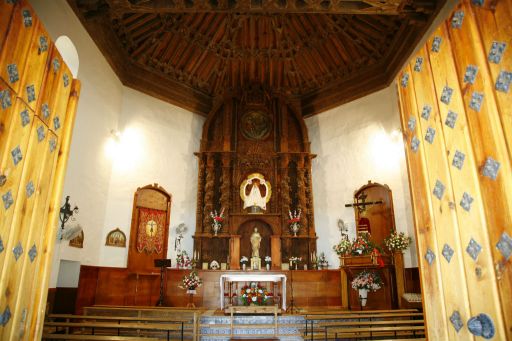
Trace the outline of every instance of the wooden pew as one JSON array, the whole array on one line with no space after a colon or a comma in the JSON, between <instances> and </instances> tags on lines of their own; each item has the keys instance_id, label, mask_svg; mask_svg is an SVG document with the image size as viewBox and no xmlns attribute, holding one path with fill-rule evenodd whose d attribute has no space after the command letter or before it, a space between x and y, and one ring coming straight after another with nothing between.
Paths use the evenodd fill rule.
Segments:
<instances>
[{"instance_id":1,"label":"wooden pew","mask_svg":"<svg viewBox=\"0 0 512 341\"><path fill-rule=\"evenodd\" d=\"M182 328L177 324L159 323L151 323L127 322L123 323L101 322L94 322L90 321L86 322L69 322L64 321L60 322L45 322L45 328L55 328L55 334L46 332L44 338L49 339L56 335L65 335L69 336L74 335L86 335L85 333L81 334L70 334L70 331L75 328L86 329L91 329L91 335L95 335L95 332L99 330L105 333L105 329L109 330L112 329L117 330L117 335L101 335L104 336L122 336L120 334L121 330L128 331L133 331L139 334L141 330L167 332L167 340L170 340L170 331L178 331ZM60 333L64 330L65 334ZM140 335L136 335L136 337L141 337Z\"/></svg>"},{"instance_id":2,"label":"wooden pew","mask_svg":"<svg viewBox=\"0 0 512 341\"><path fill-rule=\"evenodd\" d=\"M185 318L189 317L190 321L189 323L185 323L185 334L187 334L187 326L190 326L193 340L197 340L199 320L200 315L207 309L203 308L194 308L172 307L154 307L132 306L121 306L99 305L93 305L95 306L84 307L83 309L84 315L105 316L141 317L157 317L161 318L166 317Z\"/></svg>"},{"instance_id":3,"label":"wooden pew","mask_svg":"<svg viewBox=\"0 0 512 341\"><path fill-rule=\"evenodd\" d=\"M181 324L181 341L184 337L184 324L190 321L190 319L186 319L173 317L136 317L114 316L105 316L83 315L61 314L51 314L47 316L47 322L59 322L55 320L63 320L66 322L77 322L92 321L96 322L101 321L117 321L118 325L127 322L137 322L141 323L143 322L158 323L177 324Z\"/></svg>"},{"instance_id":4,"label":"wooden pew","mask_svg":"<svg viewBox=\"0 0 512 341\"><path fill-rule=\"evenodd\" d=\"M99 335L77 334L50 334L46 333L42 335L42 340L73 340L106 341L161 341L161 338L138 337L132 336L121 336Z\"/></svg>"},{"instance_id":5,"label":"wooden pew","mask_svg":"<svg viewBox=\"0 0 512 341\"><path fill-rule=\"evenodd\" d=\"M330 332L334 334L334 339L336 340L340 337L344 337L352 339L357 338L361 338L389 336L395 337L402 336L413 336L419 335L424 336L425 332L425 328L422 324L422 326L377 326L363 327L341 328L335 328Z\"/></svg>"},{"instance_id":6,"label":"wooden pew","mask_svg":"<svg viewBox=\"0 0 512 341\"><path fill-rule=\"evenodd\" d=\"M325 340L334 335L334 331L328 331L329 328L342 328L346 329L354 327L361 328L370 328L372 327L385 328L389 327L396 328L411 326L414 336L416 327L424 328L423 314L414 309L409 309L405 310L390 310L368 311L363 312L359 311L347 311L324 314L323 315L317 314L306 315L305 320L306 327L304 335L312 340L321 336ZM315 328L322 328L322 335L315 333ZM310 321L311 323L311 328L307 328Z\"/></svg>"}]
</instances>

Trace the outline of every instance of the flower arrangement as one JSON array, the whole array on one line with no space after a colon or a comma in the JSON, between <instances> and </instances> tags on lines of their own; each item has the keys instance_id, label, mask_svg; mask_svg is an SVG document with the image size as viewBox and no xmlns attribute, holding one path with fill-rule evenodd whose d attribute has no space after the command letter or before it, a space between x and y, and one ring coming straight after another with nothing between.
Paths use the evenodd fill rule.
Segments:
<instances>
[{"instance_id":1,"label":"flower arrangement","mask_svg":"<svg viewBox=\"0 0 512 341\"><path fill-rule=\"evenodd\" d=\"M241 290L241 298L244 305L248 305L252 304L259 305L263 305L267 302L268 298L273 296L272 293L269 293L266 288L258 284L252 283L251 286L245 285Z\"/></svg>"},{"instance_id":2,"label":"flower arrangement","mask_svg":"<svg viewBox=\"0 0 512 341\"><path fill-rule=\"evenodd\" d=\"M179 253L178 254L176 258L177 267L180 268L187 268L191 266L192 264L190 258L185 250L184 250Z\"/></svg>"},{"instance_id":3,"label":"flower arrangement","mask_svg":"<svg viewBox=\"0 0 512 341\"><path fill-rule=\"evenodd\" d=\"M202 281L201 279L195 271L192 271L189 275L183 276L181 285L179 287L183 289L190 290L197 290L195 289L202 285Z\"/></svg>"},{"instance_id":4,"label":"flower arrangement","mask_svg":"<svg viewBox=\"0 0 512 341\"><path fill-rule=\"evenodd\" d=\"M248 258L246 256L242 256L241 261L240 259L240 263L244 264L248 263Z\"/></svg>"},{"instance_id":5,"label":"flower arrangement","mask_svg":"<svg viewBox=\"0 0 512 341\"><path fill-rule=\"evenodd\" d=\"M383 282L381 278L377 272L364 270L353 279L351 285L354 290L363 289L374 291L378 290L383 286Z\"/></svg>"},{"instance_id":6,"label":"flower arrangement","mask_svg":"<svg viewBox=\"0 0 512 341\"><path fill-rule=\"evenodd\" d=\"M266 256L264 260L266 264L267 262L267 264L271 263L271 257L270 256Z\"/></svg>"},{"instance_id":7,"label":"flower arrangement","mask_svg":"<svg viewBox=\"0 0 512 341\"><path fill-rule=\"evenodd\" d=\"M335 251L338 256L342 256L350 254L351 250L352 244L348 238L342 238L342 240L337 244L333 246L333 250Z\"/></svg>"},{"instance_id":8,"label":"flower arrangement","mask_svg":"<svg viewBox=\"0 0 512 341\"><path fill-rule=\"evenodd\" d=\"M407 236L406 236L404 232L397 233L397 231L393 231L390 236L384 239L384 243L387 248L392 252L399 251L403 251L407 249L411 243L412 241L411 237Z\"/></svg>"},{"instance_id":9,"label":"flower arrangement","mask_svg":"<svg viewBox=\"0 0 512 341\"><path fill-rule=\"evenodd\" d=\"M301 257L290 257L289 259L290 263L295 264L303 260L302 259Z\"/></svg>"},{"instance_id":10,"label":"flower arrangement","mask_svg":"<svg viewBox=\"0 0 512 341\"><path fill-rule=\"evenodd\" d=\"M358 237L353 240L351 247L351 254L354 255L365 255L372 254L376 248L378 249L374 242L371 241L370 238L371 237L369 233L363 233L359 235L358 236Z\"/></svg>"},{"instance_id":11,"label":"flower arrangement","mask_svg":"<svg viewBox=\"0 0 512 341\"><path fill-rule=\"evenodd\" d=\"M214 232L215 237L222 227L222 223L224 219L224 208L222 208L219 214L218 214L216 210L212 211L214 212L210 212L210 215L212 219L212 228Z\"/></svg>"},{"instance_id":12,"label":"flower arrangement","mask_svg":"<svg viewBox=\"0 0 512 341\"><path fill-rule=\"evenodd\" d=\"M293 212L289 210L289 215L290 219L287 221L289 222L291 231L294 233L294 236L297 236L297 234L300 228L301 209L299 208L298 210L294 210Z\"/></svg>"}]
</instances>

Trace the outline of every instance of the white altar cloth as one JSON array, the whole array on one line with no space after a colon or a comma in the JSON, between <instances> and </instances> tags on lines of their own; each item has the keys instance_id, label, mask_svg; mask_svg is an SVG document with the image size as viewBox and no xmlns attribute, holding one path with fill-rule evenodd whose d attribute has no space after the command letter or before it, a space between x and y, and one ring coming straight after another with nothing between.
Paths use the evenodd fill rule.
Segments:
<instances>
[{"instance_id":1,"label":"white altar cloth","mask_svg":"<svg viewBox=\"0 0 512 341\"><path fill-rule=\"evenodd\" d=\"M236 273L224 274L220 276L220 286L221 294L220 292L221 309L224 309L224 283L227 282L281 282L282 284L281 294L282 304L281 308L286 311L286 284L287 278L285 274L279 274L257 273L259 272L249 273L244 272L242 273Z\"/></svg>"}]
</instances>

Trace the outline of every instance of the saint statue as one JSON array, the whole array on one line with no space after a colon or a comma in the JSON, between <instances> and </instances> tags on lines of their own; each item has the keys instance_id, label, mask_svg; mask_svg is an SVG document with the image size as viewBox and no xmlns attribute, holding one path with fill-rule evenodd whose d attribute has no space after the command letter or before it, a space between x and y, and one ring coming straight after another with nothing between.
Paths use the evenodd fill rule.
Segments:
<instances>
[{"instance_id":1,"label":"saint statue","mask_svg":"<svg viewBox=\"0 0 512 341\"><path fill-rule=\"evenodd\" d=\"M257 227L254 227L254 231L251 236L250 239L251 244L252 248L252 257L255 258L259 258L259 250L262 238L258 231Z\"/></svg>"},{"instance_id":2,"label":"saint statue","mask_svg":"<svg viewBox=\"0 0 512 341\"><path fill-rule=\"evenodd\" d=\"M271 188L270 183L266 182L262 174L255 173L248 176L249 177L242 182L240 189L240 194L242 199L244 203L243 208L252 208L252 209L256 208L260 210L266 210L266 203L270 200L271 192ZM250 190L247 195L247 189L250 185Z\"/></svg>"}]
</instances>

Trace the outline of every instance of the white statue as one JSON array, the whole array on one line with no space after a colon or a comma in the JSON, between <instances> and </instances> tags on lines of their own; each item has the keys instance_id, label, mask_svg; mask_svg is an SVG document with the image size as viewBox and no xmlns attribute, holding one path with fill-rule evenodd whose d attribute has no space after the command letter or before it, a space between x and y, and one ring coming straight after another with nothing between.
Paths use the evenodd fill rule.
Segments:
<instances>
[{"instance_id":1,"label":"white statue","mask_svg":"<svg viewBox=\"0 0 512 341\"><path fill-rule=\"evenodd\" d=\"M240 189L240 193L241 197L244 202L244 209L251 207L258 207L263 210L266 210L266 203L270 200L271 192L271 188L270 183L267 182L261 174L256 173L248 176L248 178L242 182ZM246 194L247 188L250 184L252 186L248 195ZM264 187L264 191L265 195L263 197L260 187ZM258 185L257 180L259 183Z\"/></svg>"}]
</instances>

